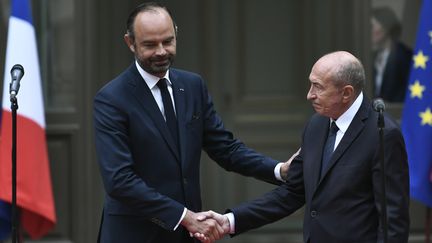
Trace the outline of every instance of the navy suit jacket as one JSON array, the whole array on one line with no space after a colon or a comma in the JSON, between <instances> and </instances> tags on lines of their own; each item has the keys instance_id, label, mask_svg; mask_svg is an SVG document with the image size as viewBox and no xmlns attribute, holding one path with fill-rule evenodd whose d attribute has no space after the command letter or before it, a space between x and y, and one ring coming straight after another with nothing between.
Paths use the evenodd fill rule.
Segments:
<instances>
[{"instance_id":1,"label":"navy suit jacket","mask_svg":"<svg viewBox=\"0 0 432 243\"><path fill-rule=\"evenodd\" d=\"M185 207L193 211L201 211L200 180L200 164L201 150L204 149L211 158L228 171L232 171L275 183L274 169L277 162L248 148L225 129L221 119L216 112L203 80L197 74L170 68L170 80L172 84L179 130L179 149L170 135L165 121L149 88L133 63L130 67L100 90L94 98L94 119L96 148L100 170L106 192L103 217L99 236L102 243L113 242L180 242L182 235L181 229L173 231L181 216Z\"/></svg>"},{"instance_id":2,"label":"navy suit jacket","mask_svg":"<svg viewBox=\"0 0 432 243\"><path fill-rule=\"evenodd\" d=\"M277 220L294 212L305 204L304 223L304 238L305 242L317 243L321 242L332 243L381 242L381 235L379 230L381 206L380 201L382 194L379 155L379 138L377 124L377 114L373 110L365 98L363 103L333 154L327 169L320 178L320 174L322 154L329 127L329 118L315 114L307 124L304 131L300 155L294 159L289 169L287 182L274 190L251 202L243 204L231 210L235 216L236 234ZM386 189L389 242L407 242L409 227L409 180L406 151L402 135L396 123L385 115L384 141L385 145Z\"/></svg>"}]
</instances>

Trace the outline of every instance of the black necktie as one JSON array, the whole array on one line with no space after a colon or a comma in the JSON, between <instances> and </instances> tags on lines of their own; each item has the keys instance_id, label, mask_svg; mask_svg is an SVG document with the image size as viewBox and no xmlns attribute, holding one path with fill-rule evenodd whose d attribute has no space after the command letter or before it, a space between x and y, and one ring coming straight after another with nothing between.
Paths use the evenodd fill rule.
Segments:
<instances>
[{"instance_id":1,"label":"black necktie","mask_svg":"<svg viewBox=\"0 0 432 243\"><path fill-rule=\"evenodd\" d=\"M335 141L337 132L339 129L336 124L335 121L332 121L331 124L327 139L324 147L322 159L321 172L321 176L323 176L323 173L327 167L332 154L334 149Z\"/></svg>"},{"instance_id":2,"label":"black necktie","mask_svg":"<svg viewBox=\"0 0 432 243\"><path fill-rule=\"evenodd\" d=\"M178 130L176 116L173 108L173 104L168 90L167 87L166 79L160 79L157 84L160 90L163 103L165 116L166 120L166 123L175 142L177 146L178 144Z\"/></svg>"}]
</instances>

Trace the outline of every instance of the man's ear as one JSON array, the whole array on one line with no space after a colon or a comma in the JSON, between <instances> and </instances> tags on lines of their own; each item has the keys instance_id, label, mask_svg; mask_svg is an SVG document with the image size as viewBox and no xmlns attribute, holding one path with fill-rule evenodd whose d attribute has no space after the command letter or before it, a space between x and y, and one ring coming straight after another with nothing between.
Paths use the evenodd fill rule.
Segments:
<instances>
[{"instance_id":1,"label":"man's ear","mask_svg":"<svg viewBox=\"0 0 432 243\"><path fill-rule=\"evenodd\" d=\"M125 34L124 36L124 40L126 44L129 48L131 51L131 52L135 53L134 42L134 41L130 36L129 34Z\"/></svg>"},{"instance_id":2,"label":"man's ear","mask_svg":"<svg viewBox=\"0 0 432 243\"><path fill-rule=\"evenodd\" d=\"M345 85L343 88L343 101L346 103L351 101L354 100L354 94L355 96L354 87L350 85Z\"/></svg>"}]
</instances>

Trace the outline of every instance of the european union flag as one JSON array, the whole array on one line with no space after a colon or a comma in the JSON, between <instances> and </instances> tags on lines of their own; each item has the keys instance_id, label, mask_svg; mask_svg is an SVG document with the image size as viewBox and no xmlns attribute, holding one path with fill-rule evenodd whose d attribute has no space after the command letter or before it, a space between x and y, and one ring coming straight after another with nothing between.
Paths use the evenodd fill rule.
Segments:
<instances>
[{"instance_id":1,"label":"european union flag","mask_svg":"<svg viewBox=\"0 0 432 243\"><path fill-rule=\"evenodd\" d=\"M410 181L411 197L425 204L432 208L432 0L423 0L423 4L420 15L416 45L414 53L409 82L404 105L402 120L402 130L405 139L408 156L410 175Z\"/></svg>"}]
</instances>

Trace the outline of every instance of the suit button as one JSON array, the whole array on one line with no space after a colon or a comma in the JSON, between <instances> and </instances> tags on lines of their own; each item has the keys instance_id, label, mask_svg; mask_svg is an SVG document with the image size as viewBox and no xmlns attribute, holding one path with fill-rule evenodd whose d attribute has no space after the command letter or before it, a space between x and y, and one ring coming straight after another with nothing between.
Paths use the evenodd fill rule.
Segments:
<instances>
[{"instance_id":1,"label":"suit button","mask_svg":"<svg viewBox=\"0 0 432 243\"><path fill-rule=\"evenodd\" d=\"M317 213L314 209L313 212L312 210L310 214L312 218L315 218L317 215Z\"/></svg>"},{"instance_id":2,"label":"suit button","mask_svg":"<svg viewBox=\"0 0 432 243\"><path fill-rule=\"evenodd\" d=\"M188 184L186 183L188 183L186 178L183 178L183 184L186 185Z\"/></svg>"}]
</instances>

